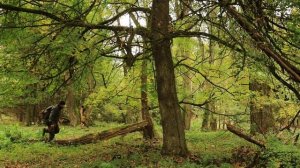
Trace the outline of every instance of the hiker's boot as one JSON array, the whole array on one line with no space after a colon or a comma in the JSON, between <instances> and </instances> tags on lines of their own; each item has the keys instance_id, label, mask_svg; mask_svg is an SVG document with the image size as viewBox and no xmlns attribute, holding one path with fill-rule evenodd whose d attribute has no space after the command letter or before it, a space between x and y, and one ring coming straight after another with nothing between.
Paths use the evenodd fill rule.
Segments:
<instances>
[{"instance_id":1,"label":"hiker's boot","mask_svg":"<svg viewBox=\"0 0 300 168\"><path fill-rule=\"evenodd\" d=\"M50 142L54 139L55 135L56 134L50 133L49 134L48 142Z\"/></svg>"}]
</instances>

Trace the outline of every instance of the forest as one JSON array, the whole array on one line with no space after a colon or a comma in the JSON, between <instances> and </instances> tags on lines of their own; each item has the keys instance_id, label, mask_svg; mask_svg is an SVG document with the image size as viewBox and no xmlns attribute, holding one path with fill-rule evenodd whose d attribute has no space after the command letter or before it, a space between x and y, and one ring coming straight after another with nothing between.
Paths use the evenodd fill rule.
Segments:
<instances>
[{"instance_id":1,"label":"forest","mask_svg":"<svg viewBox=\"0 0 300 168\"><path fill-rule=\"evenodd\" d=\"M145 167L184 167L188 168L209 167L237 168L241 167L300 168L300 2L296 0L93 0L0 0L0 166L5 168L80 167L84 168Z\"/></svg>"}]
</instances>

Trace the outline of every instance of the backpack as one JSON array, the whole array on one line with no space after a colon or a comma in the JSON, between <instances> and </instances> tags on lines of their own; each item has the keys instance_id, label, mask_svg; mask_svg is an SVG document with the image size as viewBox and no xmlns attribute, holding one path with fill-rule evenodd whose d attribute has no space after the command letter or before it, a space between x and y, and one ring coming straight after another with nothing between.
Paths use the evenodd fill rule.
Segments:
<instances>
[{"instance_id":1,"label":"backpack","mask_svg":"<svg viewBox=\"0 0 300 168\"><path fill-rule=\"evenodd\" d=\"M40 112L41 122L47 124L49 119L50 114L53 108L53 106L50 106Z\"/></svg>"}]
</instances>

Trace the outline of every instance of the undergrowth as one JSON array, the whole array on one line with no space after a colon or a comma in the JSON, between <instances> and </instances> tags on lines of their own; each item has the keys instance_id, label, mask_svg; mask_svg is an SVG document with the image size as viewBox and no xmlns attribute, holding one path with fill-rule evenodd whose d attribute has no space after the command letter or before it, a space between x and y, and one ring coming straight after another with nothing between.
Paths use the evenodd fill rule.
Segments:
<instances>
[{"instance_id":1,"label":"undergrowth","mask_svg":"<svg viewBox=\"0 0 300 168\"><path fill-rule=\"evenodd\" d=\"M18 125L0 125L0 167L34 167L38 168L43 167L76 167L89 168L140 167L184 167L188 168L209 167L221 167L225 168L234 167L243 167L252 162L257 150L253 145L226 131L210 132L201 132L195 127L186 133L187 144L191 153L188 158L184 158L173 156L162 156L160 152L162 139L160 127L156 127L157 139L152 141L144 141L140 132L132 133L125 136L121 136L92 144L72 146L61 146L41 141L42 126L36 126L26 127ZM262 152L257 162L257 166L262 166L272 167L280 166L293 167L295 164L300 165L299 160L300 156L299 147L297 150L294 146L282 144L279 140L269 138L267 150ZM81 136L90 133L94 133L120 126L119 124L98 123L93 127L86 128L62 126L61 131L56 137L56 139L69 139Z\"/></svg>"}]
</instances>

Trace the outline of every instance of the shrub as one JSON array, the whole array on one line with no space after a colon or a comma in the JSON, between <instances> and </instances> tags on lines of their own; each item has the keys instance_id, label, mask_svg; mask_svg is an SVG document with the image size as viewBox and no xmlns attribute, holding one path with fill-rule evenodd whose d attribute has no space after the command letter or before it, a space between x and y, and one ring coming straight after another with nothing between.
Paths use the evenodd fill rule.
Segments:
<instances>
[{"instance_id":1,"label":"shrub","mask_svg":"<svg viewBox=\"0 0 300 168\"><path fill-rule=\"evenodd\" d=\"M291 144L285 144L277 138L276 137L272 137L268 139L267 146L266 150L264 151L263 152L259 159L259 164L261 165L265 165L268 167L297 167L297 165L300 165L300 149L295 146Z\"/></svg>"}]
</instances>

